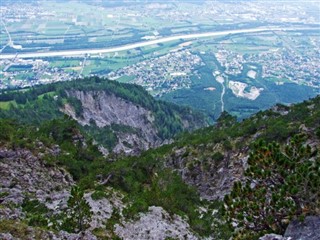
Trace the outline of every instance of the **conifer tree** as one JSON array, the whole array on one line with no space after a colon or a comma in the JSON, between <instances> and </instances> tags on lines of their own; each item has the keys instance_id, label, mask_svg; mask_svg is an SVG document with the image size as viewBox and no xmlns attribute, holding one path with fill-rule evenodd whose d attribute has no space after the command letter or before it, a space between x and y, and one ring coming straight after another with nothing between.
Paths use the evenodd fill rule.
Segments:
<instances>
[{"instance_id":1,"label":"conifer tree","mask_svg":"<svg viewBox=\"0 0 320 240\"><path fill-rule=\"evenodd\" d=\"M231 193L225 197L225 208L228 219L242 231L238 231L238 239L255 239L260 235L270 232L283 233L291 219L302 218L307 215L319 214L320 204L320 159L316 151L312 151L310 146L304 144L305 140L302 135L297 135L291 139L290 143L282 149L276 142L268 144L262 140L256 143L248 161L249 167L245 173L246 177L246 181L242 183L238 182L235 183Z\"/></svg>"},{"instance_id":2,"label":"conifer tree","mask_svg":"<svg viewBox=\"0 0 320 240\"><path fill-rule=\"evenodd\" d=\"M84 192L78 186L74 186L71 190L71 195L68 201L68 205L67 216L65 223L65 229L70 232L80 232L84 230L89 227L89 223L91 219L92 215L91 211L90 206L84 197Z\"/></svg>"}]
</instances>

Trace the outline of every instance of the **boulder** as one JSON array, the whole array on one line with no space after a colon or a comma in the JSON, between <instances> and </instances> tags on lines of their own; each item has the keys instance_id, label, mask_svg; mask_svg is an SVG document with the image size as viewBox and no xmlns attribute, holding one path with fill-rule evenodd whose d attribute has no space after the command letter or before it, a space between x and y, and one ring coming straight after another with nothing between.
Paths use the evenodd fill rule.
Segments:
<instances>
[{"instance_id":1,"label":"boulder","mask_svg":"<svg viewBox=\"0 0 320 240\"><path fill-rule=\"evenodd\" d=\"M259 238L259 240L289 240L289 239L284 237L280 235L274 234L268 234L264 235L265 236Z\"/></svg>"},{"instance_id":2,"label":"boulder","mask_svg":"<svg viewBox=\"0 0 320 240\"><path fill-rule=\"evenodd\" d=\"M319 240L320 238L320 216L307 216L303 222L301 222L297 220L291 222L287 228L285 233L284 236L292 239L293 240Z\"/></svg>"}]
</instances>

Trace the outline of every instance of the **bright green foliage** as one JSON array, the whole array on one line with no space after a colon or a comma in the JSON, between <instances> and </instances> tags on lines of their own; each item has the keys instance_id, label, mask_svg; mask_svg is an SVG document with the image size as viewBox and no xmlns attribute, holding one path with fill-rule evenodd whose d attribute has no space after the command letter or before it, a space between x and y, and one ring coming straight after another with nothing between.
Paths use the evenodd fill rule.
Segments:
<instances>
[{"instance_id":1,"label":"bright green foliage","mask_svg":"<svg viewBox=\"0 0 320 240\"><path fill-rule=\"evenodd\" d=\"M239 182L235 183L231 193L225 197L225 202L226 214L230 221L235 222L242 231L238 235L239 239L256 239L261 235L267 232L283 233L290 220L308 215L319 214L320 200L320 159L316 152L312 152L310 146L304 145L305 139L302 135L297 135L291 139L289 144L283 149L276 143L266 144L263 140L256 143L248 161L249 167L244 174L248 177L244 183Z\"/></svg>"},{"instance_id":2,"label":"bright green foliage","mask_svg":"<svg viewBox=\"0 0 320 240\"><path fill-rule=\"evenodd\" d=\"M62 228L70 232L80 232L88 228L90 220L91 220L92 214L90 206L84 197L84 191L79 188L80 187L74 186L71 190L71 195L68 201L68 208L66 213L67 215L65 220L64 221Z\"/></svg>"}]
</instances>

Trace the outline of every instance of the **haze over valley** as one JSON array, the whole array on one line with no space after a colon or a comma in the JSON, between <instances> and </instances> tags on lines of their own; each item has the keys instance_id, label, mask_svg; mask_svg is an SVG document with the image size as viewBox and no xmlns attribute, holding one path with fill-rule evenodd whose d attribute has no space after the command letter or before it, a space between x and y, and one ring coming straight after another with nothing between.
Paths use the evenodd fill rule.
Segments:
<instances>
[{"instance_id":1,"label":"haze over valley","mask_svg":"<svg viewBox=\"0 0 320 240\"><path fill-rule=\"evenodd\" d=\"M315 1L280 1L239 1L235 5L234 1L130 1L105 2L101 1L34 1L28 2L4 1L1 5L0 66L0 89L23 87L96 75L122 82L139 84L155 97L195 108L202 111L216 119L224 109L242 119L261 109L265 109L276 103L294 103L319 94L320 78L319 4ZM224 79L222 85L219 79Z\"/></svg>"}]
</instances>

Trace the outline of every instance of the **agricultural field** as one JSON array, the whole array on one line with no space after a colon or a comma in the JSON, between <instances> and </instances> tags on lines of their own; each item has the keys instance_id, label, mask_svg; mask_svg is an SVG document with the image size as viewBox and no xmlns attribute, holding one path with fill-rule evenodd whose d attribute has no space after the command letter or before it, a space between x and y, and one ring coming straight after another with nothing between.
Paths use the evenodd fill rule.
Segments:
<instances>
[{"instance_id":1,"label":"agricultural field","mask_svg":"<svg viewBox=\"0 0 320 240\"><path fill-rule=\"evenodd\" d=\"M200 109L217 119L222 110L226 110L241 118L279 102L284 103L291 103L303 100L318 94L320 87L320 60L319 5L304 5L298 2L287 5L264 3L244 2L232 8L229 3L205 1L197 4L183 1L176 3L168 2L144 4L132 4L119 2L73 1L39 1L0 6L2 16L0 36L0 89L23 87L95 75L106 77L114 80L142 85L155 97ZM152 43L144 46L90 54L86 51L97 49L109 49L172 37L179 36L170 41ZM79 51L76 55L69 55L20 58L19 54L60 52ZM196 37L197 34L221 32L231 31L225 34ZM2 54L13 54L13 58L1 58ZM180 37L191 34L196 34L193 38ZM246 29L259 29L256 33ZM286 17L278 13L286 11ZM230 33L236 29L238 33Z\"/></svg>"}]
</instances>

